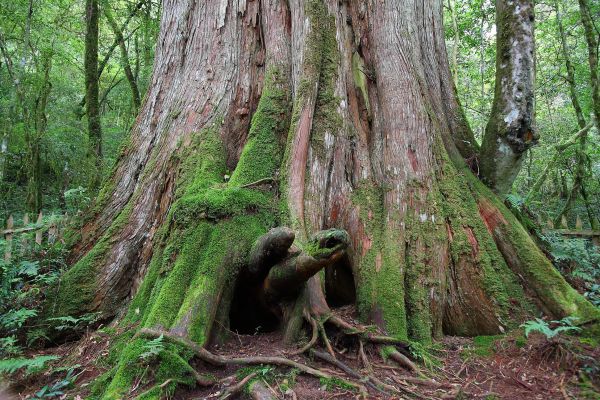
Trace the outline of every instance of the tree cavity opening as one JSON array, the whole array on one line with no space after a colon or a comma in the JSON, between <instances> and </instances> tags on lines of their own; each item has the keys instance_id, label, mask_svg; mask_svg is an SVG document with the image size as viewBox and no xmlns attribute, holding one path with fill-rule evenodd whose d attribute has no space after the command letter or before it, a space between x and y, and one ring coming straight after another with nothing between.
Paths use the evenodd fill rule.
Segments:
<instances>
[{"instance_id":1,"label":"tree cavity opening","mask_svg":"<svg viewBox=\"0 0 600 400\"><path fill-rule=\"evenodd\" d=\"M244 334L251 335L259 333L266 333L276 331L280 325L280 318L261 301L260 290L260 286L253 284L252 280L247 279L243 275L237 281L235 290L229 312L230 330L239 334Z\"/></svg>"},{"instance_id":2,"label":"tree cavity opening","mask_svg":"<svg viewBox=\"0 0 600 400\"><path fill-rule=\"evenodd\" d=\"M355 304L356 298L356 289L354 277L350 261L348 256L346 256L336 263L325 269L325 293L327 302L330 307L341 307Z\"/></svg>"}]
</instances>

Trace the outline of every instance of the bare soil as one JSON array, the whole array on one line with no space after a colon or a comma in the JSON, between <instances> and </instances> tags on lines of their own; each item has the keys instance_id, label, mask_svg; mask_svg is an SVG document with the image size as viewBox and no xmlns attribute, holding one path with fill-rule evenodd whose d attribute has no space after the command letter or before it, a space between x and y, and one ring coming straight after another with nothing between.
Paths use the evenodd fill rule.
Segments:
<instances>
[{"instance_id":1,"label":"bare soil","mask_svg":"<svg viewBox=\"0 0 600 400\"><path fill-rule=\"evenodd\" d=\"M425 363L421 359L422 376L412 373L381 357L380 349L371 344L365 344L364 350L370 366L360 361L358 342L332 329L327 332L337 359L366 378L371 374L387 386L379 391L367 386L369 399L563 399L600 399L598 367L600 363L600 348L574 337L550 343L544 336L532 335L525 341L521 331L495 338L486 337L472 338L446 337L434 345ZM217 368L195 360L192 365L199 371L213 374L221 381L217 385L192 390L181 388L174 394L173 399L219 399L225 389L239 381L244 375L254 372L276 399L349 399L360 398L360 394L354 389L335 381L324 381L314 377L295 373L286 368L263 366L241 369L235 366ZM0 392L0 399L29 399L40 388L64 377L65 371L55 372L59 366L80 365L75 369L79 374L74 386L63 398L86 399L89 395L90 383L106 370L101 361L108 356L111 343L111 335L91 331L77 342L66 344L29 355L50 354L62 356L61 361L47 372L32 378L16 377L10 387L10 392ZM289 355L295 350L305 344L308 339L293 346L285 346L278 332L249 335L232 334L226 344L210 346L209 351L227 357L276 356L286 357L346 380L365 385L364 381L352 378L335 366L307 355ZM344 309L338 312L347 320L352 320L352 310ZM241 393L237 398L249 398L247 394ZM142 387L130 397L143 392ZM584 378L585 371L591 379Z\"/></svg>"}]
</instances>

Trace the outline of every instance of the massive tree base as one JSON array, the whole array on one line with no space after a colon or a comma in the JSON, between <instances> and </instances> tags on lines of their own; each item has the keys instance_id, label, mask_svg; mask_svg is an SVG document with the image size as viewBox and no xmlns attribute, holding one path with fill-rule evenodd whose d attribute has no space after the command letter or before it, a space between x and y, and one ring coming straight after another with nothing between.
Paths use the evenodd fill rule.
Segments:
<instances>
[{"instance_id":1,"label":"massive tree base","mask_svg":"<svg viewBox=\"0 0 600 400\"><path fill-rule=\"evenodd\" d=\"M365 2L259 0L232 2L173 2L164 8L153 82L130 140L88 218L74 238L73 267L66 273L48 310L58 316L98 311L139 333L119 350L119 360L104 381L102 398L159 398L163 384L199 383L187 361L210 342L226 340L231 329L243 332L280 329L286 341L296 340L305 328L321 330L323 344L328 347L321 326L326 321L368 342L373 340L368 331L331 316L331 305L355 304L361 322L377 326L383 341L428 343L442 335L476 335L501 333L540 311L555 318L575 316L581 324L597 320L600 312L568 285L501 201L469 171L453 142L468 129L451 84L442 29L441 2L406 2L397 10L394 2ZM159 356L151 376L158 387L141 395L131 390L148 369L139 363L147 349L149 331L174 340Z\"/></svg>"}]
</instances>

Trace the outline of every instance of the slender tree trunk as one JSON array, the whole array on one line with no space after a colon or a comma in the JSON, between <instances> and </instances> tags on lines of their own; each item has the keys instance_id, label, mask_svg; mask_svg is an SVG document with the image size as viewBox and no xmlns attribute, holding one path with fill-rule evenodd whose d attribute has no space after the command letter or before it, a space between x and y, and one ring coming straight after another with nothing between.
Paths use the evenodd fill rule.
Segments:
<instances>
[{"instance_id":1,"label":"slender tree trunk","mask_svg":"<svg viewBox=\"0 0 600 400\"><path fill-rule=\"evenodd\" d=\"M28 148L27 163L28 176L27 197L27 202L29 210L36 214L40 212L42 208L42 177L41 154L41 141L46 131L47 124L46 109L52 86L50 80L50 74L52 66L52 59L53 55L51 51L43 51L40 62L42 69L39 73L42 74L42 81L40 85L37 89L38 95L35 101L35 106L33 114L33 126L28 136L27 144Z\"/></svg>"},{"instance_id":2,"label":"slender tree trunk","mask_svg":"<svg viewBox=\"0 0 600 400\"><path fill-rule=\"evenodd\" d=\"M144 66L145 67L151 66L152 62L152 47L155 41L150 26L152 22L152 1L146 1L144 9L143 32L143 44Z\"/></svg>"},{"instance_id":3,"label":"slender tree trunk","mask_svg":"<svg viewBox=\"0 0 600 400\"><path fill-rule=\"evenodd\" d=\"M559 6L556 1L555 6L557 14L557 20L561 41L561 45L567 71L567 78L569 86L569 91L573 107L579 126L584 132L579 139L579 145L576 152L576 166L573 185L567 201L555 218L555 226L561 221L562 217L566 215L572 207L579 195L585 193L584 182L587 172L587 157L586 150L587 132L585 119L577 94L574 68L572 64L563 25ZM579 1L589 50L589 60L591 81L592 97L594 108L596 108L596 102L599 98L598 94L597 57L597 42L594 31L590 32L592 25L585 0ZM591 225L595 226L595 219L589 209L588 199L584 199Z\"/></svg>"},{"instance_id":4,"label":"slender tree trunk","mask_svg":"<svg viewBox=\"0 0 600 400\"><path fill-rule=\"evenodd\" d=\"M102 177L103 164L102 143L102 135L99 98L98 46L99 34L99 9L98 0L86 0L86 19L85 52L84 66L85 70L86 98L88 129L88 155L92 166L90 186L93 189L98 188Z\"/></svg>"},{"instance_id":5,"label":"slender tree trunk","mask_svg":"<svg viewBox=\"0 0 600 400\"><path fill-rule=\"evenodd\" d=\"M534 128L534 84L535 80L534 41L534 3L530 0L509 1L499 0L496 5L497 47L495 92L491 115L486 130L482 145L480 157L481 175L484 181L498 194L502 196L509 192L521 166L525 152L538 141Z\"/></svg>"},{"instance_id":6,"label":"slender tree trunk","mask_svg":"<svg viewBox=\"0 0 600 400\"><path fill-rule=\"evenodd\" d=\"M5 177L6 165L6 158L8 151L8 130L4 127L2 137L0 141L0 182L3 182Z\"/></svg>"},{"instance_id":7,"label":"slender tree trunk","mask_svg":"<svg viewBox=\"0 0 600 400\"><path fill-rule=\"evenodd\" d=\"M579 0L579 6L588 49L588 61L590 69L590 77L592 96L593 112L596 122L595 121L597 128L600 123L600 81L598 75L598 45L597 30L594 25L594 21L592 17L589 5L587 0Z\"/></svg>"},{"instance_id":8,"label":"slender tree trunk","mask_svg":"<svg viewBox=\"0 0 600 400\"><path fill-rule=\"evenodd\" d=\"M460 335L494 334L519 323L535 307L555 317L575 315L584 323L599 318L598 311L565 282L503 203L471 173L454 141L466 129L453 87L442 27L442 1L358 2L280 0L203 2L170 0L164 4L152 83L129 142L83 227L72 252L73 267L64 275L50 309L60 316L100 310L107 319L124 310L123 324L166 331L204 346L212 340L223 339L227 329L263 323L262 317L239 317L267 313L289 340L298 336L304 310L317 318L331 314L332 293L322 288L345 286L354 296L339 296L355 303L360 319L375 324L398 339L412 338L426 343L444 333ZM137 335L121 353L112 378L103 395L108 400L130 393L139 372L135 366L146 339ZM321 268L345 273L344 281L337 274L317 272ZM169 379L181 370L170 369Z\"/></svg>"},{"instance_id":9,"label":"slender tree trunk","mask_svg":"<svg viewBox=\"0 0 600 400\"><path fill-rule=\"evenodd\" d=\"M454 41L452 49L452 73L455 87L458 87L458 57L460 41L460 34L458 28L456 6L455 0L448 0L448 6L451 16L452 25L454 36Z\"/></svg>"},{"instance_id":10,"label":"slender tree trunk","mask_svg":"<svg viewBox=\"0 0 600 400\"><path fill-rule=\"evenodd\" d=\"M97 74L99 80L114 51L119 45L119 42L116 37L113 43L112 43L104 57L98 66L98 70ZM136 14L143 5L151 0L140 0L132 10L125 20L120 28L121 35L125 31L131 20ZM86 97L84 97L78 105L82 108L86 106ZM87 110L78 114L80 118L84 116Z\"/></svg>"},{"instance_id":11,"label":"slender tree trunk","mask_svg":"<svg viewBox=\"0 0 600 400\"><path fill-rule=\"evenodd\" d=\"M118 43L121 54L121 64L131 90L134 109L134 114L136 114L140 107L141 103L139 90L136 78L132 70L129 58L127 47L122 32L115 19L110 8L109 2L104 0L102 4L102 8L109 24L115 36L115 39Z\"/></svg>"},{"instance_id":12,"label":"slender tree trunk","mask_svg":"<svg viewBox=\"0 0 600 400\"><path fill-rule=\"evenodd\" d=\"M571 137L555 146L555 153L529 191L524 201L527 202L535 196L538 195L541 188L551 170L556 167L564 151L568 148L580 142L582 137L586 135L593 124L589 123Z\"/></svg>"},{"instance_id":13,"label":"slender tree trunk","mask_svg":"<svg viewBox=\"0 0 600 400\"><path fill-rule=\"evenodd\" d=\"M562 51L567 73L567 80L569 88L569 92L574 111L578 122L579 128L582 129L586 126L585 118L578 98L575 77L575 71L570 57L570 53L562 20L562 15L560 9L559 3L555 1L555 8L557 15L557 25L558 25Z\"/></svg>"}]
</instances>

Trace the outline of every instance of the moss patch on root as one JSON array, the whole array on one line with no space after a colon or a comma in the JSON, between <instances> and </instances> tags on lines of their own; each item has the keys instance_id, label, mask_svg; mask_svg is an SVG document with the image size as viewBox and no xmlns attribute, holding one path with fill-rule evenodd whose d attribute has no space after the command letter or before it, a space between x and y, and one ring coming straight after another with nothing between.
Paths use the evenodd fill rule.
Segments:
<instances>
[{"instance_id":1,"label":"moss patch on root","mask_svg":"<svg viewBox=\"0 0 600 400\"><path fill-rule=\"evenodd\" d=\"M50 298L47 308L47 313L54 316L80 315L92 310L90 308L93 303L97 283L98 269L106 259L107 253L110 248L112 237L123 228L128 221L132 211L132 202L130 202L122 211L96 245L81 259L63 275L55 289L55 296Z\"/></svg>"}]
</instances>

